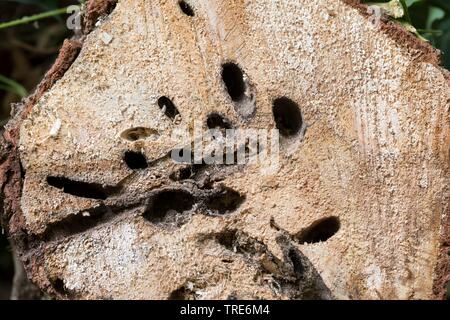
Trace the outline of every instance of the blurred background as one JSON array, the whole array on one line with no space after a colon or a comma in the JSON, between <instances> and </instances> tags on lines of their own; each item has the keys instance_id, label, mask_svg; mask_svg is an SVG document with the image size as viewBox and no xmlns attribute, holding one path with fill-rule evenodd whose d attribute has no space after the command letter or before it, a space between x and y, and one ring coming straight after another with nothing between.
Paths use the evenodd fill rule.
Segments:
<instances>
[{"instance_id":1,"label":"blurred background","mask_svg":"<svg viewBox=\"0 0 450 320\"><path fill-rule=\"evenodd\" d=\"M80 1L36 0L0 0L0 134L10 115L10 105L19 101L33 91L53 62L64 39L73 35L72 31L68 30L66 26L67 15L64 10L67 6L80 4ZM397 0L408 9L409 14L401 19L401 23L412 24L417 30L419 34L443 52L443 65L450 70L450 0ZM14 268L10 245L2 228L0 235L0 299L9 299L11 291ZM382 2L386 3L390 1L362 1L366 2ZM20 19L24 17L28 17L26 22Z\"/></svg>"}]
</instances>

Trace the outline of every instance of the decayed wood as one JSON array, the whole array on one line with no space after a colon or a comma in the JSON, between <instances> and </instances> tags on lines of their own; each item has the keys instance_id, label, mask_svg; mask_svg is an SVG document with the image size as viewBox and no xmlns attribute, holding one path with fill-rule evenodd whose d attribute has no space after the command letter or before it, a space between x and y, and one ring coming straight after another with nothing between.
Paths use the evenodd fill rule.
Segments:
<instances>
[{"instance_id":1,"label":"decayed wood","mask_svg":"<svg viewBox=\"0 0 450 320\"><path fill-rule=\"evenodd\" d=\"M438 56L434 49L384 17L379 27L373 25L365 7L354 1L189 1L192 12L181 10L178 1L143 1L121 0L109 16L114 1L88 1L83 38L66 42L56 63L33 96L22 104L6 130L0 177L5 220L31 278L45 291L60 298L183 298L261 298L282 299L305 298L405 298L416 299L443 298L445 284L450 278L448 255L449 238L449 76L438 65ZM258 164L194 167L186 177L186 168L166 156L179 142L173 133L183 127L191 127L194 120L219 122L223 127L271 129L277 126L277 121L300 122L295 112L286 114L287 100L301 111L302 120L292 136L281 138L279 171L263 175ZM231 97L223 78L225 66L234 66L242 71L243 95ZM161 97L169 97L179 113L177 117L161 107ZM173 216L155 216L158 207L181 211ZM127 153L131 156L145 155L145 162L127 162Z\"/></svg>"}]
</instances>

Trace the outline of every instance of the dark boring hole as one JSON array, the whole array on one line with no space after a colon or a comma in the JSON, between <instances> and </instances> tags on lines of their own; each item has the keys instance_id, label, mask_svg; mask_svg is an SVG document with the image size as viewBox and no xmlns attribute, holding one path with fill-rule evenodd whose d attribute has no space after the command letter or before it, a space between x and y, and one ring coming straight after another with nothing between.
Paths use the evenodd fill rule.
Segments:
<instances>
[{"instance_id":1,"label":"dark boring hole","mask_svg":"<svg viewBox=\"0 0 450 320\"><path fill-rule=\"evenodd\" d=\"M177 222L177 214L183 213L192 209L194 205L195 201L194 197L188 192L183 190L167 190L160 192L151 198L148 206L146 210L143 215L145 219L153 223L170 222Z\"/></svg>"},{"instance_id":2,"label":"dark boring hole","mask_svg":"<svg viewBox=\"0 0 450 320\"><path fill-rule=\"evenodd\" d=\"M227 63L222 66L222 79L230 96L233 101L237 102L241 100L244 96L245 91L246 87L244 79L244 73L237 64L233 63Z\"/></svg>"},{"instance_id":3,"label":"dark boring hole","mask_svg":"<svg viewBox=\"0 0 450 320\"><path fill-rule=\"evenodd\" d=\"M187 300L188 293L185 287L184 286L182 287L177 289L171 292L168 298L168 300Z\"/></svg>"},{"instance_id":4,"label":"dark boring hole","mask_svg":"<svg viewBox=\"0 0 450 320\"><path fill-rule=\"evenodd\" d=\"M231 129L232 127L230 122L219 114L217 113L213 113L209 115L207 119L207 127L210 129Z\"/></svg>"},{"instance_id":5,"label":"dark boring hole","mask_svg":"<svg viewBox=\"0 0 450 320\"><path fill-rule=\"evenodd\" d=\"M20 172L22 178L25 179L26 174L26 170L23 165L22 162L19 162Z\"/></svg>"},{"instance_id":6,"label":"dark boring hole","mask_svg":"<svg viewBox=\"0 0 450 320\"><path fill-rule=\"evenodd\" d=\"M180 8L182 11L182 12L188 16L193 17L195 14L191 6L185 1L179 1L178 3Z\"/></svg>"},{"instance_id":7,"label":"dark boring hole","mask_svg":"<svg viewBox=\"0 0 450 320\"><path fill-rule=\"evenodd\" d=\"M96 183L90 183L79 181L72 180L64 177L53 176L49 176L47 179L47 183L51 186L60 189L65 193L75 196L85 198L104 200L108 199L108 194L114 192L116 188L108 186L104 186L100 184Z\"/></svg>"},{"instance_id":8,"label":"dark boring hole","mask_svg":"<svg viewBox=\"0 0 450 320\"><path fill-rule=\"evenodd\" d=\"M80 233L90 229L102 223L105 217L114 212L110 208L102 204L102 205L91 208L83 211L76 214L70 215L63 219L52 223L48 224L45 232L42 239L46 241L51 241L71 235Z\"/></svg>"},{"instance_id":9,"label":"dark boring hole","mask_svg":"<svg viewBox=\"0 0 450 320\"><path fill-rule=\"evenodd\" d=\"M292 248L290 250L289 248L288 256L292 263L294 271L297 276L301 276L304 271L304 267L301 259L296 249Z\"/></svg>"},{"instance_id":10,"label":"dark boring hole","mask_svg":"<svg viewBox=\"0 0 450 320\"><path fill-rule=\"evenodd\" d=\"M213 212L221 215L235 211L245 200L245 196L242 195L236 191L230 188L224 188L209 197L206 203L206 207Z\"/></svg>"},{"instance_id":11,"label":"dark boring hole","mask_svg":"<svg viewBox=\"0 0 450 320\"><path fill-rule=\"evenodd\" d=\"M315 222L305 229L301 231L296 236L300 244L309 243L313 243L322 242L327 240L337 233L340 228L340 223L339 218L335 217L328 217L319 220Z\"/></svg>"},{"instance_id":12,"label":"dark boring hole","mask_svg":"<svg viewBox=\"0 0 450 320\"><path fill-rule=\"evenodd\" d=\"M205 167L205 164L194 164L180 169L170 174L169 178L173 181L180 181L190 179L195 179L195 178L200 171Z\"/></svg>"},{"instance_id":13,"label":"dark boring hole","mask_svg":"<svg viewBox=\"0 0 450 320\"><path fill-rule=\"evenodd\" d=\"M188 167L182 168L170 174L169 178L174 181L178 181L190 179L192 177L193 173L192 167L190 166Z\"/></svg>"},{"instance_id":14,"label":"dark boring hole","mask_svg":"<svg viewBox=\"0 0 450 320\"><path fill-rule=\"evenodd\" d=\"M226 230L216 235L216 239L218 243L227 249L231 251L236 251L234 250L237 244L237 231L235 230Z\"/></svg>"},{"instance_id":15,"label":"dark boring hole","mask_svg":"<svg viewBox=\"0 0 450 320\"><path fill-rule=\"evenodd\" d=\"M117 1L106 1L109 2L105 5L107 6L106 9L106 14L108 14L108 15L112 13L116 7L117 3ZM94 20L97 21L97 20L98 19Z\"/></svg>"},{"instance_id":16,"label":"dark boring hole","mask_svg":"<svg viewBox=\"0 0 450 320\"><path fill-rule=\"evenodd\" d=\"M303 122L301 113L298 104L286 97L282 97L274 100L272 110L277 129L279 130L281 134L285 136L289 136L297 134L301 128Z\"/></svg>"},{"instance_id":17,"label":"dark boring hole","mask_svg":"<svg viewBox=\"0 0 450 320\"><path fill-rule=\"evenodd\" d=\"M141 152L131 151L126 151L124 154L123 158L126 164L130 169L134 170L145 169L148 167L148 163L146 157Z\"/></svg>"},{"instance_id":18,"label":"dark boring hole","mask_svg":"<svg viewBox=\"0 0 450 320\"><path fill-rule=\"evenodd\" d=\"M166 116L173 120L178 114L179 116L179 112L178 110L174 104L168 97L164 96L163 96L158 99L158 106L159 106L161 110L163 110Z\"/></svg>"},{"instance_id":19,"label":"dark boring hole","mask_svg":"<svg viewBox=\"0 0 450 320\"><path fill-rule=\"evenodd\" d=\"M64 293L65 289L65 286L63 280L59 278L56 279L52 281L54 282L52 284L56 292L57 291L59 293Z\"/></svg>"},{"instance_id":20,"label":"dark boring hole","mask_svg":"<svg viewBox=\"0 0 450 320\"><path fill-rule=\"evenodd\" d=\"M65 285L63 280L60 278L56 278L51 281L53 288L56 292L62 296L67 297L68 297L72 294L67 289Z\"/></svg>"}]
</instances>

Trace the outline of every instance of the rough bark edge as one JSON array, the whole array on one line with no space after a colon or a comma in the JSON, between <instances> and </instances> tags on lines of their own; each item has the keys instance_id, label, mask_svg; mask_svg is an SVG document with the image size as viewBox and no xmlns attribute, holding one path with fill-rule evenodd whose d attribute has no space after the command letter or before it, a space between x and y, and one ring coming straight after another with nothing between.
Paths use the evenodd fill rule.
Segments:
<instances>
[{"instance_id":1,"label":"rough bark edge","mask_svg":"<svg viewBox=\"0 0 450 320\"><path fill-rule=\"evenodd\" d=\"M86 9L84 13L84 25L83 32L86 34L90 33L95 27L97 20L102 17L107 15L112 12L116 5L118 0L92 0L87 3Z\"/></svg>"},{"instance_id":2,"label":"rough bark edge","mask_svg":"<svg viewBox=\"0 0 450 320\"><path fill-rule=\"evenodd\" d=\"M13 105L11 117L0 139L0 221L16 246L18 255L24 264L25 269L29 278L42 289L54 295L59 295L54 289L45 272L42 251L37 248L30 250L30 246L35 246L34 240L26 233L26 225L20 205L20 201L22 193L24 174L20 161L18 150L21 124L31 111L33 107L46 92L65 74L77 57L82 48L85 37L65 40L53 65L44 77L32 95L21 102ZM110 13L118 0L88 0L83 20L83 26L84 34L88 34L93 30L98 19Z\"/></svg>"},{"instance_id":3,"label":"rough bark edge","mask_svg":"<svg viewBox=\"0 0 450 320\"><path fill-rule=\"evenodd\" d=\"M411 50L417 51L418 56L414 57L417 62L427 62L437 66L441 66L441 54L439 50L435 48L429 43L420 39L415 35L404 28L399 24L393 21L390 17L383 15L380 22L379 30L396 42L400 47L405 49L411 53ZM368 4L361 3L361 0L341 0L342 2L358 10L363 17L369 18L370 16L368 8L370 8Z\"/></svg>"},{"instance_id":4,"label":"rough bark edge","mask_svg":"<svg viewBox=\"0 0 450 320\"><path fill-rule=\"evenodd\" d=\"M13 106L13 114L12 118L5 127L1 149L4 152L0 166L0 184L2 188L1 198L3 207L3 218L10 221L8 230L12 232L16 232L22 227L23 223L17 218L12 217L17 213L21 213L20 201L22 186L22 180L24 173L20 163L18 148L21 123L28 115L33 107L46 91L50 89L64 74L68 69L76 58L81 48L82 44L81 40L67 40L66 38L60 50L59 55L51 68L45 75L42 81L38 86L34 93L23 102Z\"/></svg>"},{"instance_id":5,"label":"rough bark edge","mask_svg":"<svg viewBox=\"0 0 450 320\"><path fill-rule=\"evenodd\" d=\"M44 77L33 94L23 102L14 106L12 118L5 127L5 131L0 140L0 221L10 235L16 245L28 275L31 276L33 282L49 293L61 297L59 293L55 291L45 272L42 251L37 248L30 251L26 257L23 255L34 241L30 238L26 231L24 218L20 206L24 173L21 167L18 146L20 125L40 98L63 76L75 60L83 45L84 38L65 40L54 64ZM382 17L380 30L412 55L415 50L417 55L413 58L418 62L427 62L439 67L441 63L440 52L428 43L421 40L398 24L393 22L387 17ZM447 209L442 218L442 232L440 244L438 262L436 268L433 292L437 298L444 299L446 294L445 284L450 280L450 262L447 254L450 249L450 207L447 203ZM98 19L112 12L118 0L88 0L83 18L83 32L86 36L93 30ZM339 0L347 5L357 9L365 18L369 18L368 5L362 3L358 0ZM450 72L442 69L443 74L450 85Z\"/></svg>"},{"instance_id":6,"label":"rough bark edge","mask_svg":"<svg viewBox=\"0 0 450 320\"><path fill-rule=\"evenodd\" d=\"M30 112L33 107L46 91L50 89L66 72L78 55L82 45L82 40L65 40L60 50L59 55L54 64L44 77L33 94L23 102L15 105L13 109L13 116L5 128L1 142L2 160L0 167L0 184L1 188L0 201L2 212L2 222L11 238L17 249L17 253L23 262L28 275L32 277L32 282L41 285L49 281L35 278L36 274L33 270L36 267L32 261L23 258L23 254L28 247L30 241L25 228L25 223L22 211L20 205L20 201L22 193L24 173L20 163L19 152L18 148L20 131L20 125ZM40 278L46 274L41 274Z\"/></svg>"}]
</instances>

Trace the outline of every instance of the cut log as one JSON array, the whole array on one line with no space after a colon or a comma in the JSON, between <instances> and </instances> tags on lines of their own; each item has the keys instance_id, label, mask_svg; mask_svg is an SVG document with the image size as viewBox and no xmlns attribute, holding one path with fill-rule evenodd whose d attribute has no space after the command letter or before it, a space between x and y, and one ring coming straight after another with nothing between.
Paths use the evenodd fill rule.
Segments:
<instances>
[{"instance_id":1,"label":"cut log","mask_svg":"<svg viewBox=\"0 0 450 320\"><path fill-rule=\"evenodd\" d=\"M147 1L120 0L87 2L84 37L66 41L56 63L33 95L16 108L16 114L5 131L0 178L4 211L3 216L30 278L50 295L64 299L253 299L442 299L450 276L448 252L450 243L449 196L450 161L449 74L439 67L439 54L430 46L385 17L375 25L367 7L351 0L292 1L282 0L240 1L229 0ZM175 156L190 158L194 132L199 122L203 130L258 129L257 133L280 133L279 145L257 146L257 151L276 156L277 162L247 161L220 165L202 157L196 165L174 161ZM216 147L224 140L216 138L210 144Z\"/></svg>"}]
</instances>

